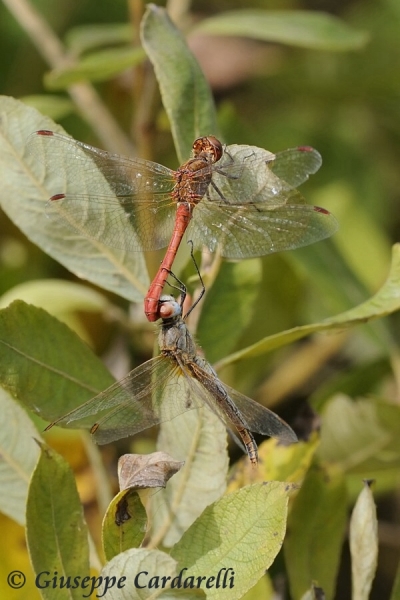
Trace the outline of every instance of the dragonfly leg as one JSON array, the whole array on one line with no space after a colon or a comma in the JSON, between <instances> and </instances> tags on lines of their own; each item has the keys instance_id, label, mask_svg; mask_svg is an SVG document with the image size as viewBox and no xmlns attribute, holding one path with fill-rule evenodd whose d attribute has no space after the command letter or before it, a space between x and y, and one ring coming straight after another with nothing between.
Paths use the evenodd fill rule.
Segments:
<instances>
[{"instance_id":1,"label":"dragonfly leg","mask_svg":"<svg viewBox=\"0 0 400 600\"><path fill-rule=\"evenodd\" d=\"M196 301L191 307L187 313L183 317L183 319L186 319L201 300L205 292L205 288L203 280L198 266L194 256L194 245L192 240L188 240L187 242L191 247L190 253L193 262L202 287L201 293L200 294ZM179 285L179 287L173 285L167 282L172 288L176 289L180 292L181 296L181 300L180 304L183 309L183 304L187 294L187 289L184 283L169 269L169 273L175 280Z\"/></svg>"}]
</instances>

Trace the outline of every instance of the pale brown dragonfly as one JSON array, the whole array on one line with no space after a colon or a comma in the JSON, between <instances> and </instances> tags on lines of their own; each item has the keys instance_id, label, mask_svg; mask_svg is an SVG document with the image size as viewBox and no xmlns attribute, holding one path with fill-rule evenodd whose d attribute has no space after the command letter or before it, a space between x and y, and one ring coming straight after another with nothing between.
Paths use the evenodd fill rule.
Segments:
<instances>
[{"instance_id":1,"label":"pale brown dragonfly","mask_svg":"<svg viewBox=\"0 0 400 600\"><path fill-rule=\"evenodd\" d=\"M133 435L150 427L172 419L187 411L207 406L215 413L232 433L234 438L244 447L252 464L256 466L258 459L257 445L251 432L278 438L285 442L295 442L297 438L291 427L275 413L223 383L209 363L199 355L193 338L182 317L182 306L171 296L161 296L158 311L162 319L159 338L160 355L135 368L125 377L80 406L50 424L47 429L55 425L62 425L70 428L89 427L96 442L102 444Z\"/></svg>"}]
</instances>

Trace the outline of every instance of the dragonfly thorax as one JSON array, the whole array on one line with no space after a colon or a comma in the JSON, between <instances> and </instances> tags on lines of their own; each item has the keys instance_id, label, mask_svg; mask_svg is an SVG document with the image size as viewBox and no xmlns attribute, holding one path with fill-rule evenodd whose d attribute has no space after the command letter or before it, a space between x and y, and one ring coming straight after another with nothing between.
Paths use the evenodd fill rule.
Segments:
<instances>
[{"instance_id":1,"label":"dragonfly thorax","mask_svg":"<svg viewBox=\"0 0 400 600\"><path fill-rule=\"evenodd\" d=\"M161 353L165 356L170 356L179 361L179 357L183 358L185 362L192 360L196 357L196 345L193 338L187 328L183 320L179 315L178 316L163 320L158 340Z\"/></svg>"},{"instance_id":2,"label":"dragonfly thorax","mask_svg":"<svg viewBox=\"0 0 400 600\"><path fill-rule=\"evenodd\" d=\"M205 157L197 157L189 160L176 172L176 184L172 194L177 202L181 202L197 204L203 198L206 193L211 181L212 175L210 164Z\"/></svg>"}]
</instances>

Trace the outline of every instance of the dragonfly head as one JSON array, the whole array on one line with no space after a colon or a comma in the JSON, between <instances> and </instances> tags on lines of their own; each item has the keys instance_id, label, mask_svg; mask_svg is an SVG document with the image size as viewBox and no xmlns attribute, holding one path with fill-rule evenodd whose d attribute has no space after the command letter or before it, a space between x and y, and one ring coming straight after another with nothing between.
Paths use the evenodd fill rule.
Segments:
<instances>
[{"instance_id":1,"label":"dragonfly head","mask_svg":"<svg viewBox=\"0 0 400 600\"><path fill-rule=\"evenodd\" d=\"M171 319L176 317L181 316L182 312L181 305L177 302L173 296L167 295L161 295L159 302L159 309L158 313L163 320Z\"/></svg>"},{"instance_id":2,"label":"dragonfly head","mask_svg":"<svg viewBox=\"0 0 400 600\"><path fill-rule=\"evenodd\" d=\"M220 141L215 137L211 136L197 138L194 142L192 149L194 158L195 157L203 156L202 157L206 158L207 162L211 164L217 162L222 157L223 151L223 147Z\"/></svg>"}]
</instances>

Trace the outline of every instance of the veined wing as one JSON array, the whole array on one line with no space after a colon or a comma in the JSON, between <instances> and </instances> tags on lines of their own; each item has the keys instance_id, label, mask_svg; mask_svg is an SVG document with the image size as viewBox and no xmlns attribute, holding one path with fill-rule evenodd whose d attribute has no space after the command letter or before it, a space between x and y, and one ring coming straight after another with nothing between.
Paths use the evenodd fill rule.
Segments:
<instances>
[{"instance_id":1,"label":"veined wing","mask_svg":"<svg viewBox=\"0 0 400 600\"><path fill-rule=\"evenodd\" d=\"M280 179L286 182L287 185L293 189L297 187L309 179L309 176L317 172L322 164L322 158L318 151L313 148L308 146L286 149L276 154L274 159L268 162L269 169Z\"/></svg>"},{"instance_id":2,"label":"veined wing","mask_svg":"<svg viewBox=\"0 0 400 600\"><path fill-rule=\"evenodd\" d=\"M45 135L39 131L30 136L27 145L28 152L45 165L46 186L55 191L47 206L47 214L56 219L61 219L75 233L99 240L108 245L130 251L156 249L167 245L172 231L176 205L170 195L175 183L173 171L156 163L135 158L131 159L118 155L109 153L82 143L63 135L51 132ZM121 228L131 227L134 234L128 243L125 236L120 235Z\"/></svg>"},{"instance_id":3,"label":"veined wing","mask_svg":"<svg viewBox=\"0 0 400 600\"><path fill-rule=\"evenodd\" d=\"M194 211L194 216L187 233L188 238L192 240L196 247L207 246L212 253L219 246L223 257L237 259L255 257L305 246L330 236L337 230L338 224L334 216L327 210L317 207L299 203L302 199L299 193L292 190L289 204L277 204L265 203L234 205L226 205L221 202L211 202L205 197Z\"/></svg>"},{"instance_id":4,"label":"veined wing","mask_svg":"<svg viewBox=\"0 0 400 600\"><path fill-rule=\"evenodd\" d=\"M188 236L198 248L205 244L212 252L220 245L222 256L235 259L254 257L304 246L328 237L336 231L338 226L336 219L324 209L307 205L304 199L294 186L302 183L319 168L321 161L319 153L311 148L296 148L287 150L276 155L255 147L245 146L229 146L221 161L214 168L212 181L207 194L194 210L193 219L188 232Z\"/></svg>"},{"instance_id":5,"label":"veined wing","mask_svg":"<svg viewBox=\"0 0 400 600\"><path fill-rule=\"evenodd\" d=\"M247 424L250 431L269 436L278 438L283 442L297 442L297 436L289 425L275 413L269 409L256 402L252 399L224 384L222 384L230 397L243 416Z\"/></svg>"},{"instance_id":6,"label":"veined wing","mask_svg":"<svg viewBox=\"0 0 400 600\"><path fill-rule=\"evenodd\" d=\"M250 431L278 438L286 442L292 442L297 441L297 437L288 424L272 411L230 387L223 384L215 374L211 366L203 358L195 363L190 363L190 366L185 365L182 369L186 376L187 385L190 392L190 398L200 399L209 406L214 413L223 421L227 428L233 431L235 439L237 430L235 422L239 422ZM201 364L205 365L203 369Z\"/></svg>"},{"instance_id":7,"label":"veined wing","mask_svg":"<svg viewBox=\"0 0 400 600\"><path fill-rule=\"evenodd\" d=\"M227 147L221 160L213 166L213 185L209 191L209 199L217 202L222 199L227 204L243 204L265 202L270 202L274 205L283 203L287 203L287 193L303 183L320 168L322 161L320 154L314 149L310 147L303 147L293 148L274 154L258 147L242 145L232 145Z\"/></svg>"},{"instance_id":8,"label":"veined wing","mask_svg":"<svg viewBox=\"0 0 400 600\"><path fill-rule=\"evenodd\" d=\"M52 425L62 425L72 428L90 428L97 443L102 444L133 435L148 428L173 418L186 411L201 406L201 400L194 398L188 399L186 378L182 376L182 370L171 361L163 356L159 356L150 360L133 370L125 377L82 405L55 421Z\"/></svg>"}]
</instances>

